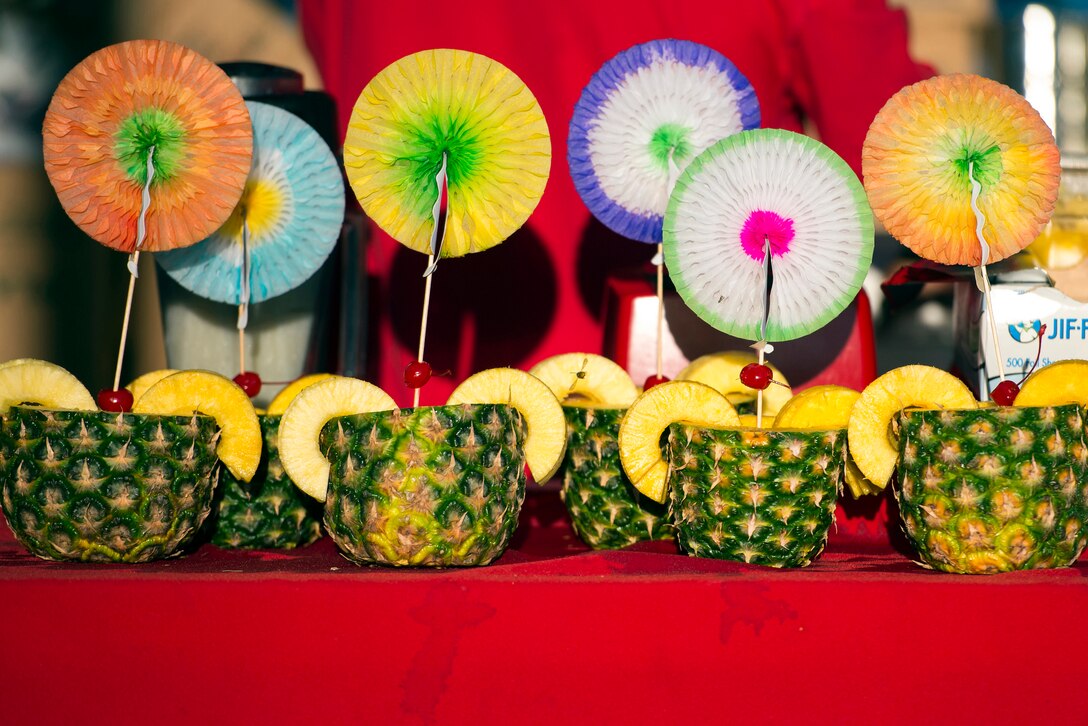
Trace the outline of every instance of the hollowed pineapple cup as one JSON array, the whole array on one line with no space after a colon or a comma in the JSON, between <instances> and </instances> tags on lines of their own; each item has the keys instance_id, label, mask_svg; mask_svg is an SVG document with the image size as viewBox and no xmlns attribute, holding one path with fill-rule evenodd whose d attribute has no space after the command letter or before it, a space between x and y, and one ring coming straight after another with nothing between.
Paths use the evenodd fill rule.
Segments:
<instances>
[{"instance_id":1,"label":"hollowed pineapple cup","mask_svg":"<svg viewBox=\"0 0 1088 726\"><path fill-rule=\"evenodd\" d=\"M205 416L178 417L87 411L54 411L35 408L12 407L5 416L0 430L0 470L3 512L16 537L31 553L44 559L111 562L142 562L178 555L208 516L219 470L216 450L219 434L215 420Z\"/></svg>"},{"instance_id":2,"label":"hollowed pineapple cup","mask_svg":"<svg viewBox=\"0 0 1088 726\"><path fill-rule=\"evenodd\" d=\"M216 510L211 537L213 544L226 548L259 549L290 549L311 544L321 536L321 507L311 498L302 493L285 473L278 454L278 436L281 415L259 415L262 433L263 447L260 465L254 478L248 483L240 481L224 468L216 498Z\"/></svg>"},{"instance_id":3,"label":"hollowed pineapple cup","mask_svg":"<svg viewBox=\"0 0 1088 726\"><path fill-rule=\"evenodd\" d=\"M1068 566L1079 557L1088 541L1088 484L1085 477L1088 458L1082 409L1077 404L1052 407L995 407L964 410L907 410L897 416L899 447L897 496L904 530L925 567L956 573L983 573Z\"/></svg>"},{"instance_id":4,"label":"hollowed pineapple cup","mask_svg":"<svg viewBox=\"0 0 1088 726\"><path fill-rule=\"evenodd\" d=\"M825 547L842 478L846 439L846 430L715 429L674 423L669 429L669 500L681 548L693 556L726 559L777 567L806 567Z\"/></svg>"},{"instance_id":5,"label":"hollowed pineapple cup","mask_svg":"<svg viewBox=\"0 0 1088 726\"><path fill-rule=\"evenodd\" d=\"M620 423L627 409L563 406L567 425L567 447L563 468L561 496L571 518L574 530L583 541L594 549L610 549L621 548L643 540L670 539L676 534L665 507L639 493L624 472L620 460L618 441Z\"/></svg>"},{"instance_id":6,"label":"hollowed pineapple cup","mask_svg":"<svg viewBox=\"0 0 1088 726\"><path fill-rule=\"evenodd\" d=\"M327 531L347 558L358 563L409 566L465 566L489 564L504 552L517 523L525 492L525 422L516 408L500 404L467 404L443 407L404 409L332 418L321 431L320 445L331 465L324 520Z\"/></svg>"}]
</instances>

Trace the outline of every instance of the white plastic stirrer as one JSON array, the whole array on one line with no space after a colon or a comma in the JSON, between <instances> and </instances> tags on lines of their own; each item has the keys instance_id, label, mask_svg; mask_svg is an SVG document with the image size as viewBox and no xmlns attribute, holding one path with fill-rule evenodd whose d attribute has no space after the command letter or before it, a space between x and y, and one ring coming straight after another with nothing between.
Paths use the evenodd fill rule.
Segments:
<instances>
[{"instance_id":1,"label":"white plastic stirrer","mask_svg":"<svg viewBox=\"0 0 1088 726\"><path fill-rule=\"evenodd\" d=\"M664 268L663 243L658 243L656 252L651 262L656 266L656 291L658 303L656 338L656 377L660 380L663 376L663 338L664 316ZM675 146L669 149L667 162L669 171L666 183L666 197L670 197L681 172L674 159Z\"/></svg>"}]
</instances>

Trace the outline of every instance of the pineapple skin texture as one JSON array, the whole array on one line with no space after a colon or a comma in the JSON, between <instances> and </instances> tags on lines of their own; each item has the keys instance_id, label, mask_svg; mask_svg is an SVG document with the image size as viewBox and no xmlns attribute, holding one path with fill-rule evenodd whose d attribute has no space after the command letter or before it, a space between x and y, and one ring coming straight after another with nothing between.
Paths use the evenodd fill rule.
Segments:
<instances>
[{"instance_id":1,"label":"pineapple skin texture","mask_svg":"<svg viewBox=\"0 0 1088 726\"><path fill-rule=\"evenodd\" d=\"M213 544L225 548L254 549L291 549L310 544L320 538L322 510L320 504L300 491L285 473L278 454L279 415L260 415L260 420L264 445L261 464L254 479L248 483L241 482L224 468L219 489L216 494L216 513L213 523L211 540Z\"/></svg>"},{"instance_id":2,"label":"pineapple skin texture","mask_svg":"<svg viewBox=\"0 0 1088 726\"><path fill-rule=\"evenodd\" d=\"M5 415L0 432L0 470L3 512L16 537L34 556L54 560L137 563L179 555L207 518L221 467L215 453L219 434L214 419L205 416L177 417L86 411L55 411L14 407Z\"/></svg>"},{"instance_id":3,"label":"pineapple skin texture","mask_svg":"<svg viewBox=\"0 0 1088 726\"><path fill-rule=\"evenodd\" d=\"M516 408L502 404L464 404L451 406L386 411L334 418L322 430L320 447L332 465L324 518L325 527L345 557L356 563L401 566L469 566L489 564L503 553L517 524L525 493L525 442L528 428Z\"/></svg>"},{"instance_id":4,"label":"pineapple skin texture","mask_svg":"<svg viewBox=\"0 0 1088 726\"><path fill-rule=\"evenodd\" d=\"M825 548L842 482L846 442L846 430L814 431L719 429L673 424L668 431L670 505L682 550L693 556L725 559L776 567L801 567L809 565Z\"/></svg>"},{"instance_id":5,"label":"pineapple skin texture","mask_svg":"<svg viewBox=\"0 0 1088 726\"><path fill-rule=\"evenodd\" d=\"M967 410L926 410L901 412L895 420L899 428L899 481L895 493L900 506L903 529L921 558L923 566L947 572L981 574L1026 569L1065 567L1076 561L1088 542L1088 446L1085 441L1083 408L1075 404L1052 407L998 407Z\"/></svg>"},{"instance_id":6,"label":"pineapple skin texture","mask_svg":"<svg viewBox=\"0 0 1088 726\"><path fill-rule=\"evenodd\" d=\"M568 439L561 494L576 533L586 544L595 549L617 549L645 540L672 539L676 534L665 507L640 494L623 471L620 459L618 440L620 424L626 409L580 407L566 406L564 412L567 423Z\"/></svg>"}]
</instances>

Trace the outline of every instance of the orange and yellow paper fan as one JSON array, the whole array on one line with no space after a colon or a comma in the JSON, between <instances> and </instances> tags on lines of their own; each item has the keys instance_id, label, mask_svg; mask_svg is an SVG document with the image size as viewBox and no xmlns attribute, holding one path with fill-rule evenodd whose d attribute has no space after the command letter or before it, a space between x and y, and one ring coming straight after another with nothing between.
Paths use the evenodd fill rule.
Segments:
<instances>
[{"instance_id":1,"label":"orange and yellow paper fan","mask_svg":"<svg viewBox=\"0 0 1088 726\"><path fill-rule=\"evenodd\" d=\"M990 248L990 264L1022 250L1035 239L1054 211L1060 174L1059 153L1052 134L1040 116L1021 95L1000 83L974 75L939 76L902 89L888 101L872 123L863 147L864 186L875 215L895 238L923 258L945 264L980 265L982 253L971 203L970 172L981 186L977 204L988 223L983 231Z\"/></svg>"},{"instance_id":2,"label":"orange and yellow paper fan","mask_svg":"<svg viewBox=\"0 0 1088 726\"><path fill-rule=\"evenodd\" d=\"M252 133L250 118L241 94L220 68L192 50L168 41L140 40L114 45L93 53L67 74L54 94L43 125L45 167L65 211L89 236L109 247L126 252L134 251L150 148L154 146L151 200L146 217L147 235L141 250L162 251L190 245L210 235L226 221L241 195L251 165Z\"/></svg>"},{"instance_id":3,"label":"orange and yellow paper fan","mask_svg":"<svg viewBox=\"0 0 1088 726\"><path fill-rule=\"evenodd\" d=\"M522 81L505 66L483 55L460 50L434 49L407 56L386 67L364 88L354 108L345 139L344 160L348 179L368 216L397 241L419 252L430 253L435 205L441 192L436 182L446 153L448 194L446 231L441 246L441 257L456 257L496 246L524 224L542 196L550 171L551 151L548 128L538 102Z\"/></svg>"}]
</instances>

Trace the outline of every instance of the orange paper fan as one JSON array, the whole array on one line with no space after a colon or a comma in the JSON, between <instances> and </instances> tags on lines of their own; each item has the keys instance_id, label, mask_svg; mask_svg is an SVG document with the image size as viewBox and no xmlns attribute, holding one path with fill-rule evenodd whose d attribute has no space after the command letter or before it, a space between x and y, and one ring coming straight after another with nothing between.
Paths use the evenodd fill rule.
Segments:
<instances>
[{"instance_id":1,"label":"orange paper fan","mask_svg":"<svg viewBox=\"0 0 1088 726\"><path fill-rule=\"evenodd\" d=\"M190 49L171 42L142 40L113 45L94 53L69 72L55 92L45 118L43 129L45 169L65 211L85 233L106 246L129 253L134 250L150 147L155 146L152 160L155 168L150 189L151 201L146 218L147 235L141 249L156 252L190 245L210 235L227 220L241 196L252 161L252 132L250 118L241 94L220 68Z\"/></svg>"},{"instance_id":2,"label":"orange paper fan","mask_svg":"<svg viewBox=\"0 0 1088 726\"><path fill-rule=\"evenodd\" d=\"M982 232L990 248L991 264L1023 249L1036 238L1053 213L1059 182L1059 153L1049 127L1023 97L1000 83L976 75L952 75L933 78L902 89L886 103L871 125L863 149L864 185L874 212L892 235L920 256L939 263L978 266L981 262L981 247L976 232L976 218L971 207L970 167L982 188L977 203L987 222Z\"/></svg>"}]
</instances>

